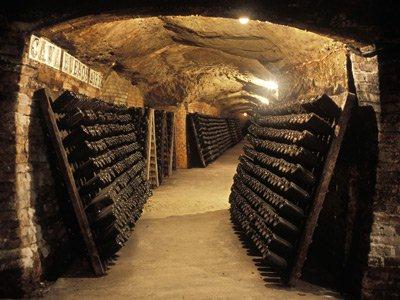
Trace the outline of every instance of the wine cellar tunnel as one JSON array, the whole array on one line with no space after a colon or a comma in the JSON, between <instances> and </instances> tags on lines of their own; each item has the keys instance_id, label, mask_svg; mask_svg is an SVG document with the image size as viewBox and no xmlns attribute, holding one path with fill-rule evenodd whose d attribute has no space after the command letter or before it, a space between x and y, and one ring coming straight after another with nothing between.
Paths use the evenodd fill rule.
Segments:
<instances>
[{"instance_id":1,"label":"wine cellar tunnel","mask_svg":"<svg viewBox=\"0 0 400 300\"><path fill-rule=\"evenodd\" d=\"M86 3L75 1L54 3L17 1L1 10L0 93L0 297L99 298L264 298L283 299L336 297L374 299L399 298L400 264L399 183L400 148L398 28L389 2L383 6L376 1L335 1L330 4L305 0L274 3L270 1L225 1L194 4L189 1L150 4L120 0L116 3L91 0Z\"/></svg>"}]
</instances>

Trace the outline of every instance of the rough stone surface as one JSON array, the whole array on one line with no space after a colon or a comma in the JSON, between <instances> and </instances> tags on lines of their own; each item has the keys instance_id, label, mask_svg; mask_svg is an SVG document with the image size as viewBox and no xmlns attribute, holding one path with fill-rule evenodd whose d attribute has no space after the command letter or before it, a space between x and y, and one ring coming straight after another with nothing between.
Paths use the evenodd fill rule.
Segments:
<instances>
[{"instance_id":1,"label":"rough stone surface","mask_svg":"<svg viewBox=\"0 0 400 300\"><path fill-rule=\"evenodd\" d=\"M271 93L268 89L258 88L245 83L255 82L255 78L277 81L280 87L280 98L293 100L300 96L309 97L322 93L335 94L342 93L346 88L345 53L345 45L330 38L294 28L260 21L251 21L245 26L234 19L191 16L110 19L105 15L95 19L88 17L70 21L41 30L40 33L78 57L85 59L92 65L101 70L113 68L140 87L146 101L149 105L200 102L217 103L227 110L238 104L235 100L259 102L255 96L271 97ZM236 99L225 100L231 98L234 94Z\"/></svg>"}]
</instances>

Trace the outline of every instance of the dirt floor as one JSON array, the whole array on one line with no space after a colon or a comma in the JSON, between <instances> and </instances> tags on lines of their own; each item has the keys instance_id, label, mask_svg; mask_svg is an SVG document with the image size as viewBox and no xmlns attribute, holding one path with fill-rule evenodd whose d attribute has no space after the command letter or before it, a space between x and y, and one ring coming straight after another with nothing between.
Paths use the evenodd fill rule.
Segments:
<instances>
[{"instance_id":1,"label":"dirt floor","mask_svg":"<svg viewBox=\"0 0 400 300\"><path fill-rule=\"evenodd\" d=\"M183 216L181 215L204 213L219 210L225 210L229 208L229 204L228 200L232 183L242 146L237 145L226 152L213 163L205 168L179 169L158 188L153 191L153 197L147 202L142 218L162 218L170 216Z\"/></svg>"},{"instance_id":2,"label":"dirt floor","mask_svg":"<svg viewBox=\"0 0 400 300\"><path fill-rule=\"evenodd\" d=\"M138 223L132 236L125 247L120 251L118 259L110 269L107 276L100 278L94 278L83 271L68 274L58 280L47 295L48 299L100 299L109 298L152 299L156 298L173 299L309 299L336 298L337 295L325 289L303 282L292 288L283 287L273 273L266 267L259 264L259 259L243 246L229 219L228 204L229 191L242 145L238 145L228 151L214 163L205 169L178 170L171 178L166 179L162 186L156 189L146 206L143 216Z\"/></svg>"}]
</instances>

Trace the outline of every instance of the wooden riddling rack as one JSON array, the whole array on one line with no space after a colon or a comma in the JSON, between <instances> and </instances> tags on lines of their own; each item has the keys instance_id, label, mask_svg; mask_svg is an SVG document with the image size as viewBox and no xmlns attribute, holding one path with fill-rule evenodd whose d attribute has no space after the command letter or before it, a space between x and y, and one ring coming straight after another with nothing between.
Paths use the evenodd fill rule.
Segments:
<instances>
[{"instance_id":1,"label":"wooden riddling rack","mask_svg":"<svg viewBox=\"0 0 400 300\"><path fill-rule=\"evenodd\" d=\"M162 110L147 109L147 141L146 145L147 151L147 175L148 179L151 183L152 187L157 187L163 182L163 178L170 176L175 168L174 162L175 160L175 120L174 113Z\"/></svg>"},{"instance_id":2,"label":"wooden riddling rack","mask_svg":"<svg viewBox=\"0 0 400 300\"><path fill-rule=\"evenodd\" d=\"M348 95L342 110L328 96L324 95L314 99L287 104L260 106L255 109L244 147L244 153L240 158L230 196L232 220L258 249L265 261L279 272L286 283L293 284L301 276L301 272L318 218L329 186L352 107L355 102L355 95Z\"/></svg>"},{"instance_id":3,"label":"wooden riddling rack","mask_svg":"<svg viewBox=\"0 0 400 300\"><path fill-rule=\"evenodd\" d=\"M58 161L67 189L88 253L95 275L105 275L108 263L128 239L133 228L140 216L144 205L151 193L146 176L146 168L142 147L138 137L142 133L138 130L140 123L137 110L118 107L96 99L89 99L83 96L72 92L66 91L53 101L46 90L39 90L35 96L39 99L48 130L57 155Z\"/></svg>"},{"instance_id":4,"label":"wooden riddling rack","mask_svg":"<svg viewBox=\"0 0 400 300\"><path fill-rule=\"evenodd\" d=\"M189 133L188 136L190 156L198 158L196 159L191 159L193 165L200 165L201 167L205 167L214 161L228 149L239 142L242 138L239 122L235 119L224 118L201 115L197 113L187 115Z\"/></svg>"}]
</instances>

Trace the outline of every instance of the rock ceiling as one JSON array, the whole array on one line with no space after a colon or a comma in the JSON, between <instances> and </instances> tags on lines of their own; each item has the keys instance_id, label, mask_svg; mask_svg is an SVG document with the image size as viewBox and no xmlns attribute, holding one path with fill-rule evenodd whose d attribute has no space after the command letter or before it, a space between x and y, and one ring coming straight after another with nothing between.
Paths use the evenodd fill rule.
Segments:
<instances>
[{"instance_id":1,"label":"rock ceiling","mask_svg":"<svg viewBox=\"0 0 400 300\"><path fill-rule=\"evenodd\" d=\"M281 75L290 73L305 62L314 61L326 56L340 46L338 42L326 37L294 28L267 22L251 21L244 26L234 19L203 17L199 16L131 18L103 17L95 16L61 23L50 28L43 29L41 33L94 68L106 73L112 69L118 72L140 88L149 103L159 103L172 105L178 103L200 101L217 104L224 108L235 110L245 108L252 103L257 103L261 97L273 98L271 91L252 83L256 78L280 82L291 80Z\"/></svg>"}]
</instances>

